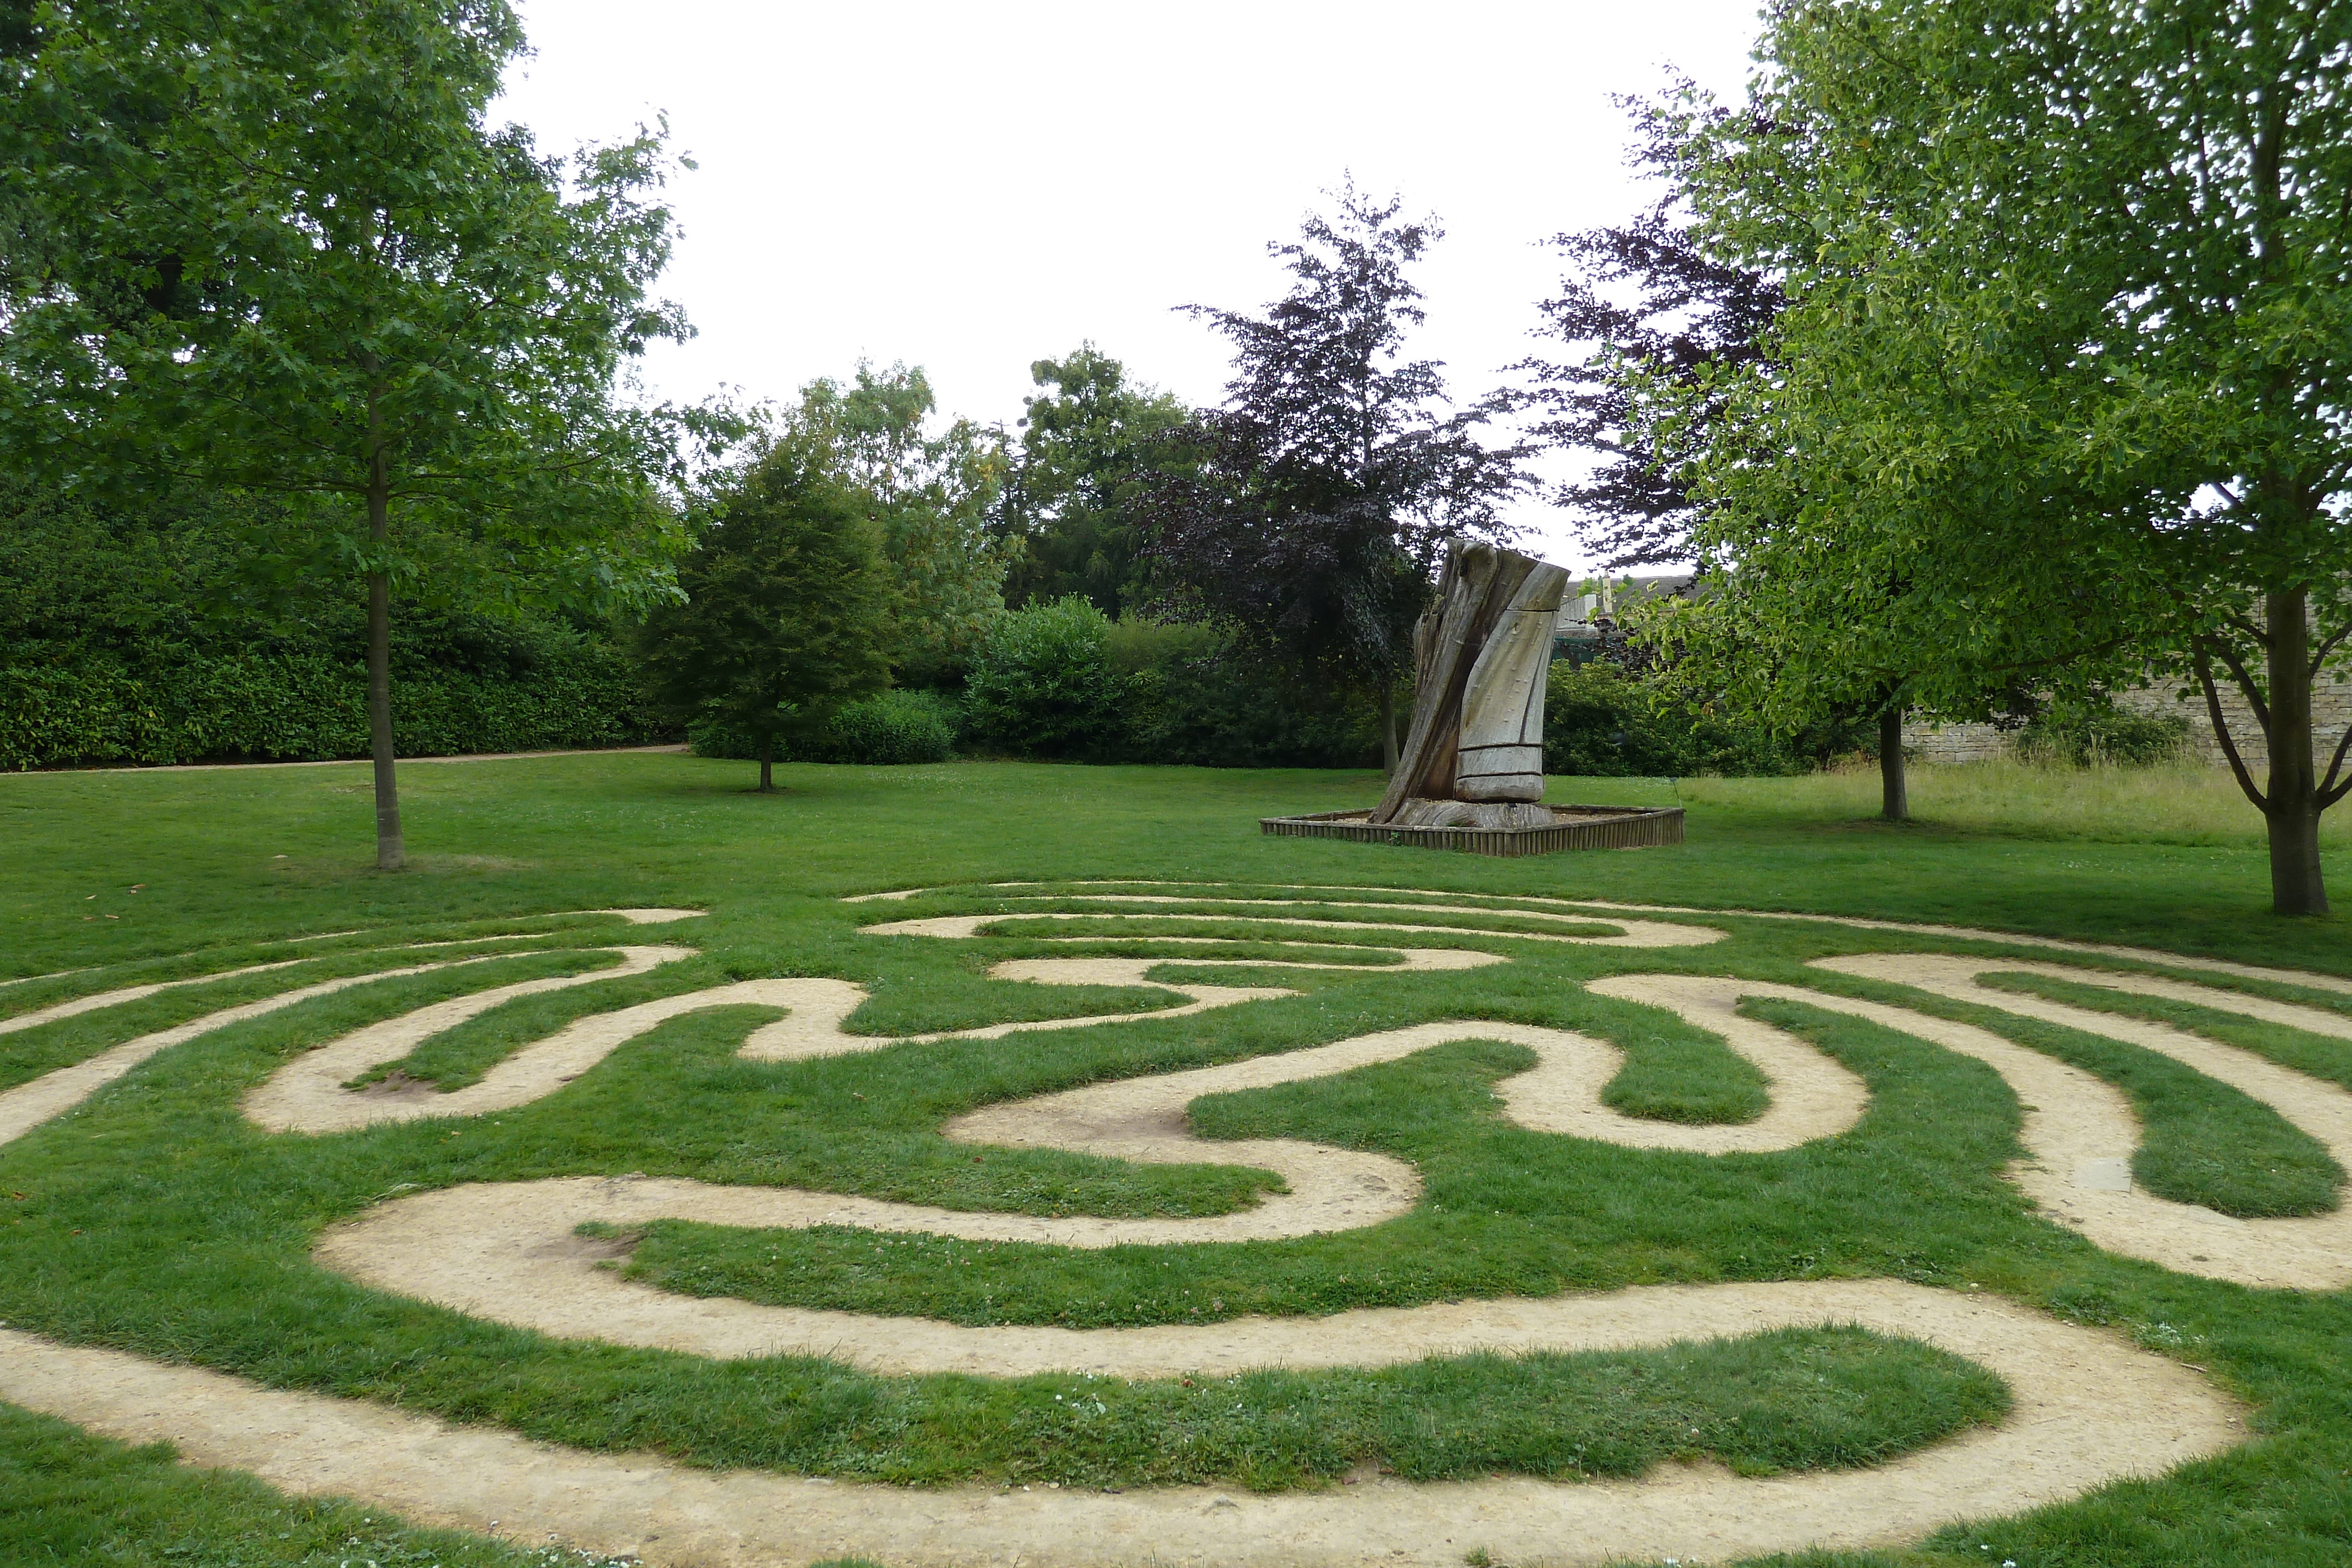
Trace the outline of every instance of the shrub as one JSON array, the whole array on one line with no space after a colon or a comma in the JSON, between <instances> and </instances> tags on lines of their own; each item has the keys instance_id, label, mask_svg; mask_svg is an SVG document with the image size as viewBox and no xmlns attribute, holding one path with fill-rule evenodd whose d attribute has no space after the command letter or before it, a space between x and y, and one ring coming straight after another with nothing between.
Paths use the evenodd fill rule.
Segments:
<instances>
[{"instance_id":1,"label":"shrub","mask_svg":"<svg viewBox=\"0 0 2352 1568\"><path fill-rule=\"evenodd\" d=\"M1130 683L1114 669L1108 653L1110 622L1084 596L1071 595L1005 614L991 627L966 681L966 709L971 734L985 747L1013 755L1049 758L1116 757L1124 751L1124 701Z\"/></svg>"},{"instance_id":2,"label":"shrub","mask_svg":"<svg viewBox=\"0 0 2352 1568\"><path fill-rule=\"evenodd\" d=\"M2151 714L2119 706L2104 693L2086 696L2057 699L2034 716L2020 734L2016 747L2021 758L2030 761L2081 767L2102 765L2145 766L2178 759L2185 749L2189 726L2181 716Z\"/></svg>"},{"instance_id":3,"label":"shrub","mask_svg":"<svg viewBox=\"0 0 2352 1568\"><path fill-rule=\"evenodd\" d=\"M895 689L847 706L835 715L818 745L811 749L810 760L875 765L897 765L946 761L954 752L961 716L953 703L938 693Z\"/></svg>"},{"instance_id":4,"label":"shrub","mask_svg":"<svg viewBox=\"0 0 2352 1568\"><path fill-rule=\"evenodd\" d=\"M1608 662L1595 661L1577 668L1562 658L1550 665L1546 701L1545 762L1547 773L1563 775L1667 777L1718 775L1780 775L1807 770L1796 749L1754 722L1706 711L1685 702L1660 696L1653 686Z\"/></svg>"},{"instance_id":5,"label":"shrub","mask_svg":"<svg viewBox=\"0 0 2352 1568\"><path fill-rule=\"evenodd\" d=\"M1163 624L1129 617L1112 627L1108 646L1113 668L1128 681L1126 752L1138 761L1222 767L1376 767L1380 754L1377 704L1363 693L1333 693L1247 654L1216 629Z\"/></svg>"},{"instance_id":6,"label":"shrub","mask_svg":"<svg viewBox=\"0 0 2352 1568\"><path fill-rule=\"evenodd\" d=\"M953 700L940 693L918 690L891 690L842 706L817 737L783 747L779 759L805 762L893 765L945 761L953 755L961 727L961 714ZM749 731L708 718L688 726L688 741L696 756L742 760L757 758L758 742Z\"/></svg>"}]
</instances>

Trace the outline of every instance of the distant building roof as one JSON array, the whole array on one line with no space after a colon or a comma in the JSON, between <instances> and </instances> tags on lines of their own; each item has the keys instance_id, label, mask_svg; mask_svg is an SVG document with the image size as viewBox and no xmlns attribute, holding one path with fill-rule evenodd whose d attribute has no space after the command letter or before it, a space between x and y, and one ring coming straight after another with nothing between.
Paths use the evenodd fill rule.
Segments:
<instances>
[{"instance_id":1,"label":"distant building roof","mask_svg":"<svg viewBox=\"0 0 2352 1568\"><path fill-rule=\"evenodd\" d=\"M1579 591L1564 599L1560 613L1563 635L1569 626L1585 624L1600 618L1612 618L1619 609L1655 597L1688 594L1696 581L1696 573L1686 571L1587 580Z\"/></svg>"}]
</instances>

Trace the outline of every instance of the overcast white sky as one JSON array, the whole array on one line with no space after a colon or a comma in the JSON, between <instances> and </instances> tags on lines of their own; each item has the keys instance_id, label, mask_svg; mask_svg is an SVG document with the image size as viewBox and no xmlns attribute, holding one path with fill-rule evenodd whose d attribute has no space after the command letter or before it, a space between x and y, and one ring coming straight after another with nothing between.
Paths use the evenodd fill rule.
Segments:
<instances>
[{"instance_id":1,"label":"overcast white sky","mask_svg":"<svg viewBox=\"0 0 2352 1568\"><path fill-rule=\"evenodd\" d=\"M1755 30L1755 0L1400 4L1376 0L1259 0L1255 4L757 4L743 0L522 0L534 55L510 81L502 116L529 124L547 150L620 137L666 110L676 147L698 163L671 192L684 233L662 292L686 305L700 336L650 355L646 378L659 395L692 401L724 386L782 402L813 376L847 373L860 357L925 365L946 412L1009 423L1019 417L1031 362L1091 341L1192 403L1218 402L1228 369L1223 340L1170 308L1191 301L1252 308L1283 292L1284 276L1264 250L1344 177L1440 217L1448 234L1419 272L1431 319L1415 351L1446 361L1454 392L1475 396L1534 347L1535 307L1559 277L1545 236L1622 218L1646 199L1622 163L1627 122L1610 95L1650 92L1678 70L1728 96L1740 87ZM1530 503L1523 544L1568 564L1581 559L1556 513Z\"/></svg>"}]
</instances>

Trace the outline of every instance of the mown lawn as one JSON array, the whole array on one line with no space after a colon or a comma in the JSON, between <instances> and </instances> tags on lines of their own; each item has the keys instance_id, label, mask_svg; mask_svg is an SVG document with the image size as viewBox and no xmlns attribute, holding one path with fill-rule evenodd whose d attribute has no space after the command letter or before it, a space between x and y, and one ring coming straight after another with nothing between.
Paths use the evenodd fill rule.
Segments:
<instances>
[{"instance_id":1,"label":"mown lawn","mask_svg":"<svg viewBox=\"0 0 2352 1568\"><path fill-rule=\"evenodd\" d=\"M1752 1071L1705 1035L1573 984L1603 974L1680 967L1828 987L1802 963L1825 953L1919 946L1891 935L1734 920L1722 946L1657 952L1517 944L1510 966L1465 973L1294 976L1303 996L1191 1019L761 1067L732 1059L752 1010L681 1018L562 1093L482 1124L415 1124L317 1140L267 1137L236 1117L236 1098L288 1055L385 1013L488 981L420 975L322 998L175 1047L83 1113L1 1151L0 1318L12 1325L596 1447L925 1484L977 1479L1317 1486L1369 1458L1409 1476L1628 1474L1668 1454L1711 1455L1748 1472L1870 1461L1999 1414L1998 1384L1925 1348L1830 1331L1637 1355L1454 1360L1381 1373L1255 1374L1239 1385L1093 1385L1102 1412L1079 1431L1055 1405L1071 1379L876 1378L812 1359L732 1364L543 1339L363 1291L309 1262L310 1238L397 1186L631 1171L797 1185L957 1207L1102 1214L1217 1213L1246 1201L1261 1178L1227 1166L1130 1167L1041 1149L972 1157L936 1128L975 1104L1445 1017L1506 1018L1607 1034L1629 1052L1612 1103L1672 1120L1737 1120L1759 1109ZM0 990L0 1015L106 986L299 956L303 966L0 1036L0 1089L149 1029L308 977L381 967L384 937L485 938L520 916L612 905L684 904L712 912L675 935L703 956L655 975L523 999L450 1033L408 1065L451 1086L574 1015L731 978L801 973L853 978L875 995L853 1027L896 1033L1147 1004L1133 991L1054 996L984 979L989 963L1046 950L1015 935L950 944L859 936L880 911L842 894L916 885L1106 878L1419 887L1945 921L2352 973L2352 926L2271 919L2260 841L2200 786L2063 788L2001 831L1979 779L1919 781L1920 823L1876 825L1842 780L1555 780L1554 800L1686 804L1691 841L1677 849L1510 861L1260 837L1257 816L1365 804L1376 775L968 764L890 769L783 768L783 795L751 795L748 767L659 754L404 767L411 871L374 873L364 767L0 777L0 976L92 972ZM1874 1107L1853 1134L1778 1155L1706 1159L1547 1138L1496 1121L1487 1086L1525 1062L1517 1047L1467 1042L1341 1077L1200 1102L1193 1123L1207 1136L1290 1136L1398 1154L1422 1169L1428 1201L1388 1226L1277 1244L1074 1251L817 1231L777 1235L657 1225L629 1267L672 1290L977 1322L1130 1323L1589 1289L1638 1282L1883 1275L2000 1291L2196 1361L2257 1406L2257 1441L2208 1465L1860 1563L2323 1564L2352 1560L2352 1312L2341 1297L2243 1291L2111 1256L2035 1218L1998 1174L2014 1153L2015 1099L1980 1066L1853 1019L1775 1002L1757 1012L1803 1032L1871 1082ZM520 1563L530 1558L284 1499L16 1414L0 1418L0 1557L38 1563ZM2251 1215L2325 1209L2343 1173L2267 1108L2129 1047L2040 1025L2017 1035L2124 1085L2148 1123L2140 1180L2166 1195ZM2180 1020L2350 1085L2352 1051L2282 1028L2192 1016ZM482 966L499 978L576 971L599 960L562 951ZM1271 932L1236 920L1215 954L1246 961ZM532 948L588 946L614 934L584 927ZM2329 864L2352 901L2352 854Z\"/></svg>"}]
</instances>

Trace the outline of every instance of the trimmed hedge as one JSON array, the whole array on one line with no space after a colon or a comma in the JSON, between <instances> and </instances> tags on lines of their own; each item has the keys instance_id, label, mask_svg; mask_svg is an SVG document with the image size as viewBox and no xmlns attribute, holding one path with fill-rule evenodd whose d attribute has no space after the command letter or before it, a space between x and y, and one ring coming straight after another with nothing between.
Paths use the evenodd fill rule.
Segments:
<instances>
[{"instance_id":1,"label":"trimmed hedge","mask_svg":"<svg viewBox=\"0 0 2352 1568\"><path fill-rule=\"evenodd\" d=\"M156 765L206 759L333 759L368 755L364 666L318 653L221 653L167 657L134 667L109 660L88 660L74 665L0 665L0 768L14 769L110 762ZM394 667L393 686L395 746L400 756L425 756L624 745L661 737L661 723L646 706L629 666L610 650L584 644L515 675Z\"/></svg>"},{"instance_id":2,"label":"trimmed hedge","mask_svg":"<svg viewBox=\"0 0 2352 1568\"><path fill-rule=\"evenodd\" d=\"M16 769L90 763L158 764L214 759L329 759L366 756L364 599L355 580L292 568L280 551L300 541L299 519L260 501L225 493L177 493L127 508L91 506L0 474L0 768ZM647 706L613 625L530 612L496 615L396 600L390 632L396 750L409 756L598 747L659 738L667 728Z\"/></svg>"}]
</instances>

